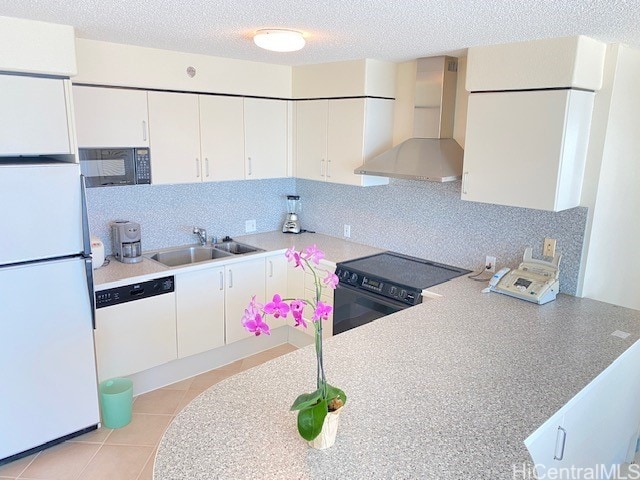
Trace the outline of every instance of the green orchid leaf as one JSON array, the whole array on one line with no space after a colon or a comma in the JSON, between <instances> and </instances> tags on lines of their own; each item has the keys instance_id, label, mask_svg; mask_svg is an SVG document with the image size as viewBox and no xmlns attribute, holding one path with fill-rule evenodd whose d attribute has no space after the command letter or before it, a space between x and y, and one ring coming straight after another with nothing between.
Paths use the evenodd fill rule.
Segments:
<instances>
[{"instance_id":1,"label":"green orchid leaf","mask_svg":"<svg viewBox=\"0 0 640 480\"><path fill-rule=\"evenodd\" d=\"M344 391L336 387L332 386L327 383L326 386L327 387L326 394L326 400L329 401L335 398L339 398L342 400L343 404L346 404L347 398L347 397Z\"/></svg>"},{"instance_id":2,"label":"green orchid leaf","mask_svg":"<svg viewBox=\"0 0 640 480\"><path fill-rule=\"evenodd\" d=\"M302 394L296 398L293 404L290 408L291 411L300 410L311 406L317 403L322 397L322 393L320 389L319 389L311 393L306 394Z\"/></svg>"},{"instance_id":3,"label":"green orchid leaf","mask_svg":"<svg viewBox=\"0 0 640 480\"><path fill-rule=\"evenodd\" d=\"M317 437L320 433L327 413L327 402L323 399L322 399L314 405L300 410L298 414L298 430L300 434L305 440L310 441Z\"/></svg>"}]
</instances>

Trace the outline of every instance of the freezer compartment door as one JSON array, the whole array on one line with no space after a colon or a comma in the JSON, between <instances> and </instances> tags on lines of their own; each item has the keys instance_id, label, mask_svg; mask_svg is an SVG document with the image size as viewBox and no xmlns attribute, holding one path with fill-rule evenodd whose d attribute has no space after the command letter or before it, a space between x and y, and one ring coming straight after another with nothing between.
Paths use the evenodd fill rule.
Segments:
<instances>
[{"instance_id":1,"label":"freezer compartment door","mask_svg":"<svg viewBox=\"0 0 640 480\"><path fill-rule=\"evenodd\" d=\"M77 254L83 251L81 186L79 168L77 164L56 164L0 166L0 223L2 230L0 237L0 265Z\"/></svg>"},{"instance_id":2,"label":"freezer compartment door","mask_svg":"<svg viewBox=\"0 0 640 480\"><path fill-rule=\"evenodd\" d=\"M0 268L0 336L2 343L0 350L0 383L2 387L0 398L0 459L25 451L79 430L98 424L99 418L97 383L90 306L87 292L84 259L77 258Z\"/></svg>"}]
</instances>

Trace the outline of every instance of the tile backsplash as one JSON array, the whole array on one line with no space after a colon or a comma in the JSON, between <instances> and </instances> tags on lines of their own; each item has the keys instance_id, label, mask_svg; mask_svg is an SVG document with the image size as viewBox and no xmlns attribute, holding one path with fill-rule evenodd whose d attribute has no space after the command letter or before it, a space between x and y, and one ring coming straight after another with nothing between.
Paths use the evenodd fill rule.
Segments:
<instances>
[{"instance_id":1,"label":"tile backsplash","mask_svg":"<svg viewBox=\"0 0 640 480\"><path fill-rule=\"evenodd\" d=\"M220 182L196 184L161 185L145 185L93 188L87 190L90 232L103 240L107 253L112 251L108 222L119 219L134 221L141 225L143 251L187 244L198 243L198 238L192 232L194 226L205 227L209 236L235 236L245 234L245 221L255 219L257 232L273 231L281 228L285 218L286 194L295 194L295 178L269 180Z\"/></svg>"},{"instance_id":2,"label":"tile backsplash","mask_svg":"<svg viewBox=\"0 0 640 480\"><path fill-rule=\"evenodd\" d=\"M460 199L461 182L440 183L392 179L388 185L364 188L297 179L296 186L304 206L301 217L303 228L338 237L343 237L344 224L350 225L351 240L477 271L484 266L485 255L497 257L497 267L516 267L521 261L525 246L532 246L534 259L541 256L544 237L557 238L557 250L562 253L560 291L571 294L576 294L579 267L588 209L580 207L557 213L464 201Z\"/></svg>"},{"instance_id":3,"label":"tile backsplash","mask_svg":"<svg viewBox=\"0 0 640 480\"><path fill-rule=\"evenodd\" d=\"M192 232L193 226L205 227L209 235L224 236L237 236L245 233L245 221L255 219L258 232L280 230L285 217L285 195L295 193L301 196L302 204L301 220L302 228L342 238L345 223L351 226L351 240L473 270L482 268L486 254L497 257L497 266L515 267L521 260L525 246L533 247L535 258L540 256L544 237L557 238L557 248L563 255L561 266L561 291L575 295L587 214L587 208L580 207L556 213L462 201L460 197L460 182L438 183L391 179L389 185L365 188L289 178L283 179L192 184L113 187L88 189L90 231L104 240L107 253L111 251L108 223L119 218L141 223L143 251L198 242Z\"/></svg>"}]
</instances>

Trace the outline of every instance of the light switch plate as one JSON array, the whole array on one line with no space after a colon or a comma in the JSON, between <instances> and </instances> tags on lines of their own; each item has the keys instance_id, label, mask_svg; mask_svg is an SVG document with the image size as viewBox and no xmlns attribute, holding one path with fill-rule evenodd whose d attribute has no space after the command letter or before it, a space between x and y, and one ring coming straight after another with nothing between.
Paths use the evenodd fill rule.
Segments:
<instances>
[{"instance_id":1,"label":"light switch plate","mask_svg":"<svg viewBox=\"0 0 640 480\"><path fill-rule=\"evenodd\" d=\"M257 231L256 230L256 220L254 219L250 220L247 220L245 223L245 233L249 233Z\"/></svg>"}]
</instances>

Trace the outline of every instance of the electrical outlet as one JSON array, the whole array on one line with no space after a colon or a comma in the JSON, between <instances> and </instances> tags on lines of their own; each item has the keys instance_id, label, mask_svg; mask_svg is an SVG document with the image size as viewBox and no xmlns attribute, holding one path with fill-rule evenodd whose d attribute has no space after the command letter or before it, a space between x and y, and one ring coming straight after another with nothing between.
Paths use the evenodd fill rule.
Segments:
<instances>
[{"instance_id":1,"label":"electrical outlet","mask_svg":"<svg viewBox=\"0 0 640 480\"><path fill-rule=\"evenodd\" d=\"M495 272L496 266L495 268L496 262L496 257L487 255L486 257L485 264L485 271L491 272Z\"/></svg>"},{"instance_id":2,"label":"electrical outlet","mask_svg":"<svg viewBox=\"0 0 640 480\"><path fill-rule=\"evenodd\" d=\"M548 257L554 257L555 253L556 245L556 239L549 238L545 238L544 240L543 251L543 256Z\"/></svg>"},{"instance_id":3,"label":"electrical outlet","mask_svg":"<svg viewBox=\"0 0 640 480\"><path fill-rule=\"evenodd\" d=\"M254 219L250 220L247 220L245 223L245 232L248 233L255 232L256 230L256 220Z\"/></svg>"},{"instance_id":4,"label":"electrical outlet","mask_svg":"<svg viewBox=\"0 0 640 480\"><path fill-rule=\"evenodd\" d=\"M350 238L350 225L346 224L344 224L344 232L343 234L345 238Z\"/></svg>"}]
</instances>

